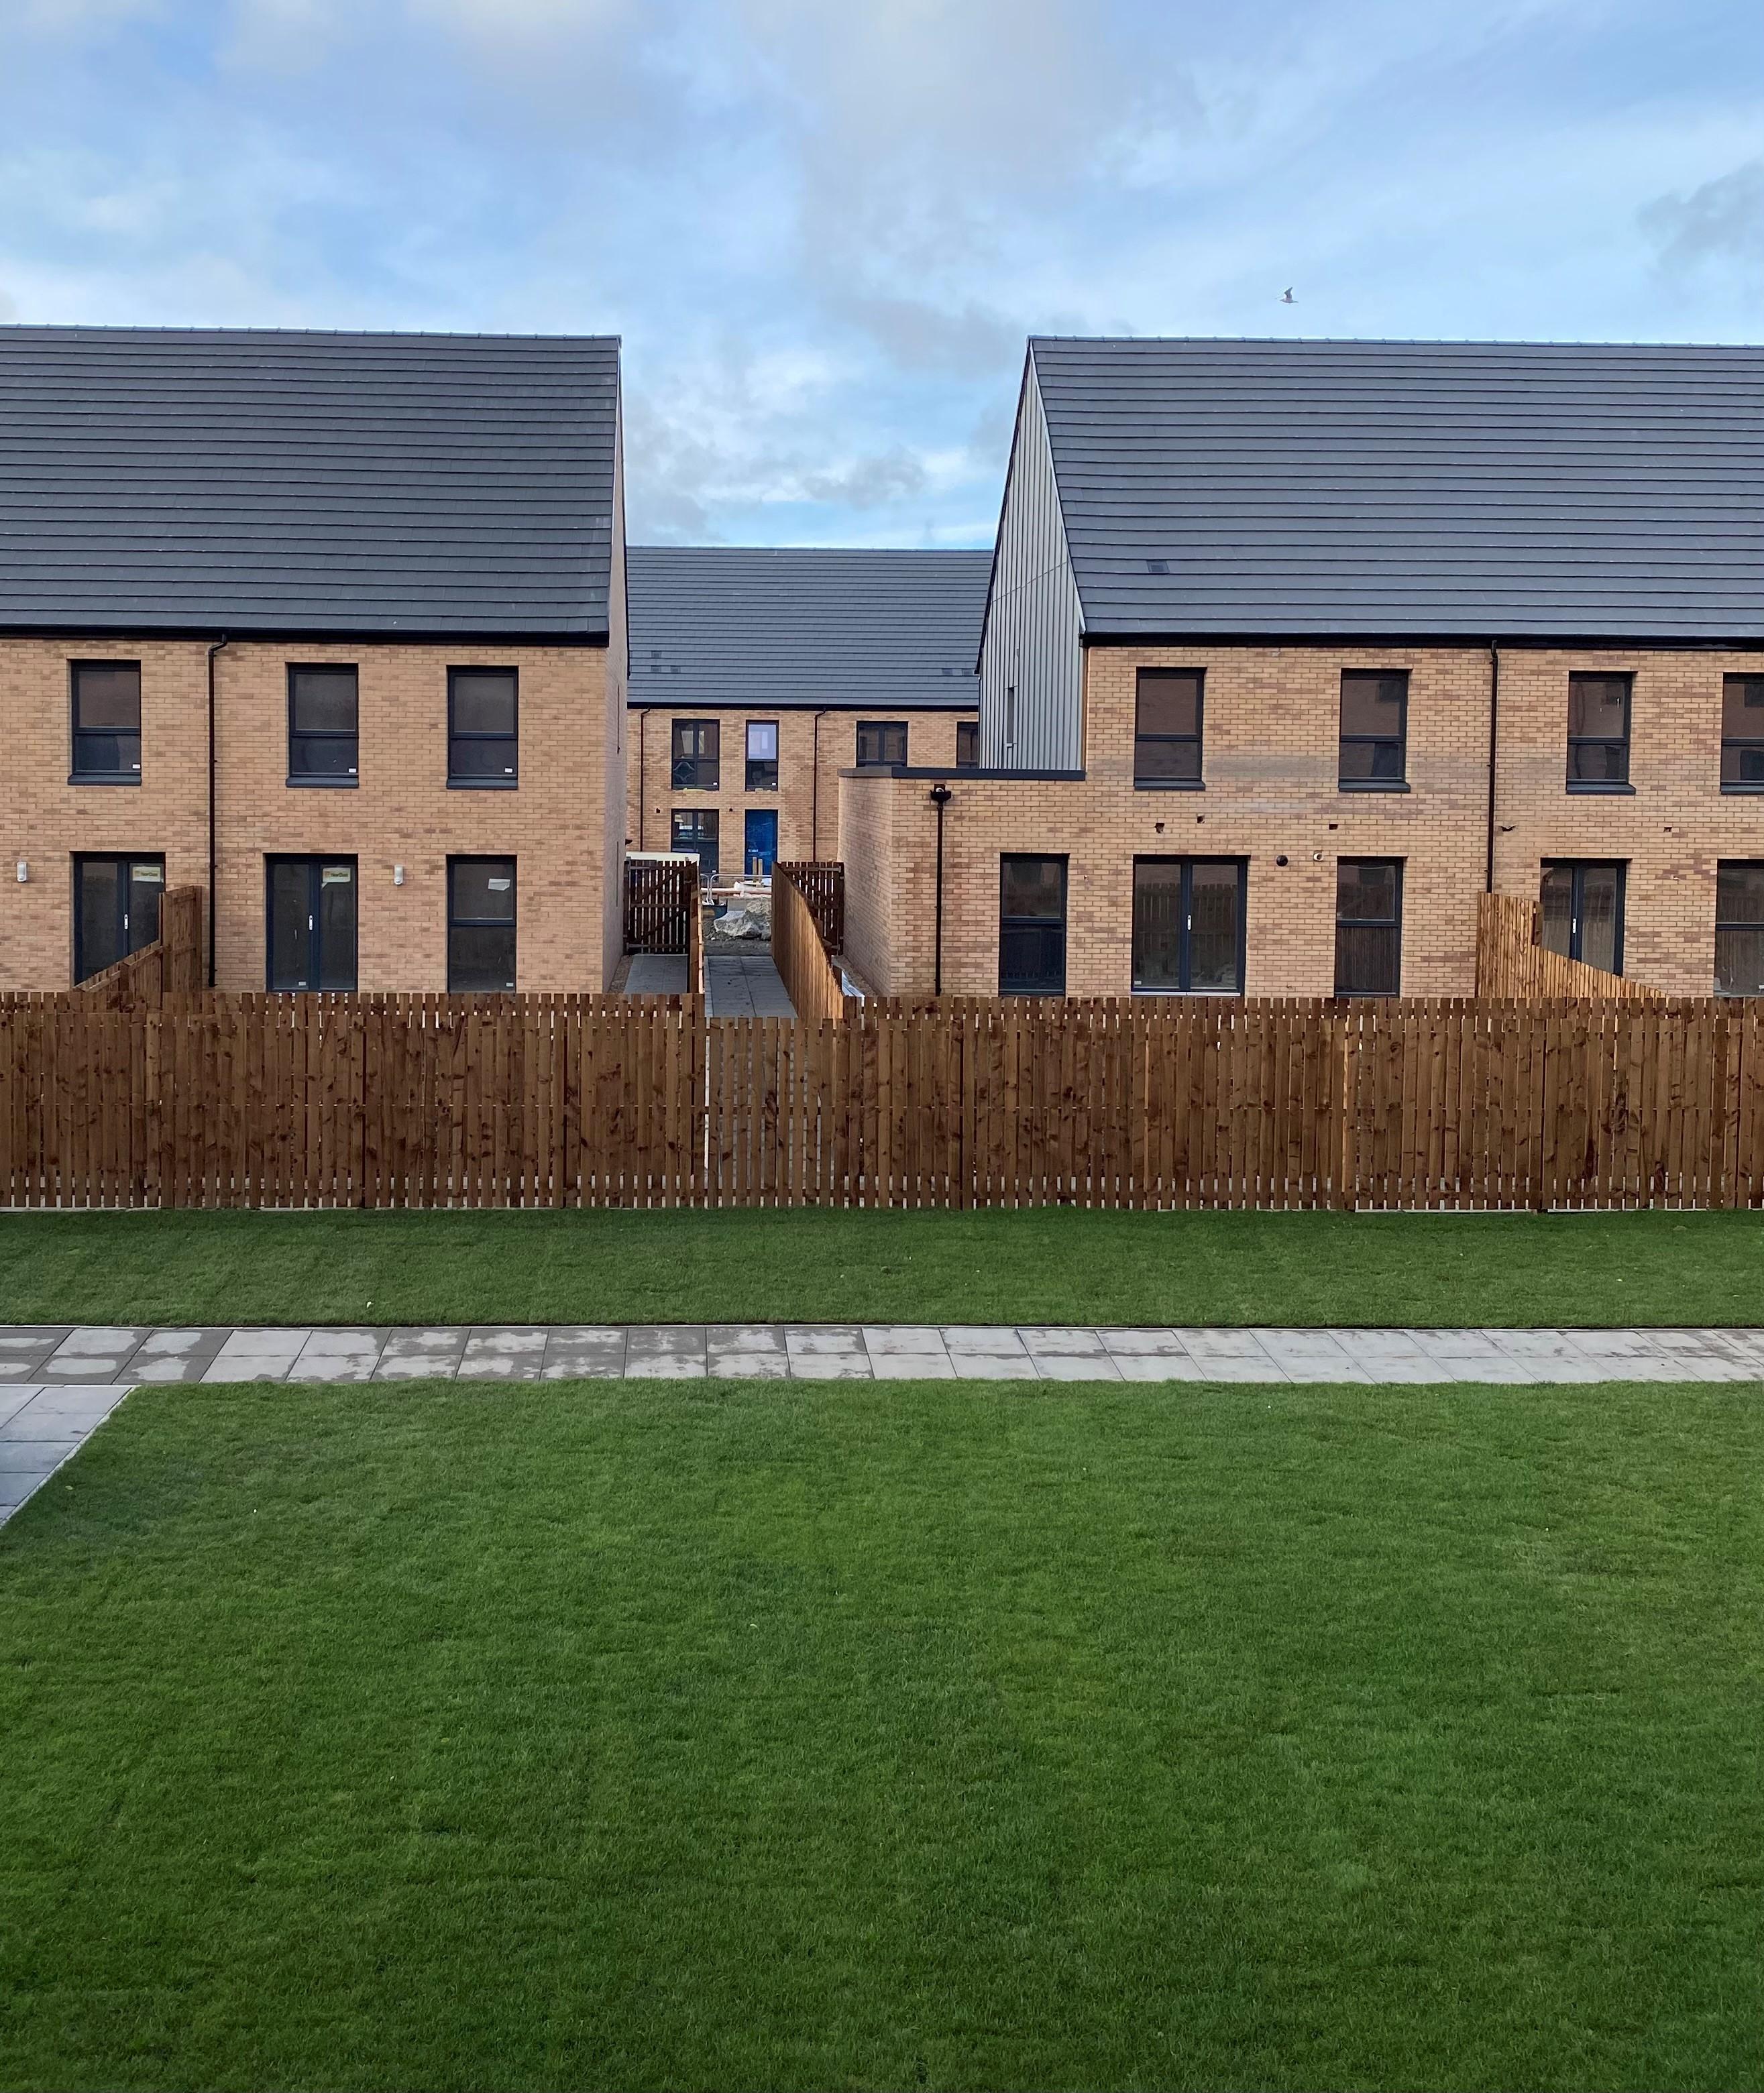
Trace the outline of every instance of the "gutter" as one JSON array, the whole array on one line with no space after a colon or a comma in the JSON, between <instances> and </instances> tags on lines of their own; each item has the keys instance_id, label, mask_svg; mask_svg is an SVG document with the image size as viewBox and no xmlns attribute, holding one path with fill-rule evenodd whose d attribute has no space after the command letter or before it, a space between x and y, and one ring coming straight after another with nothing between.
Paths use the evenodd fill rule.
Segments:
<instances>
[{"instance_id":1,"label":"gutter","mask_svg":"<svg viewBox=\"0 0 1764 2093\"><path fill-rule=\"evenodd\" d=\"M216 986L217 908L218 874L217 817L216 656L229 644L227 634L208 646L206 656L207 756L207 863L208 942L206 983L210 991Z\"/></svg>"}]
</instances>

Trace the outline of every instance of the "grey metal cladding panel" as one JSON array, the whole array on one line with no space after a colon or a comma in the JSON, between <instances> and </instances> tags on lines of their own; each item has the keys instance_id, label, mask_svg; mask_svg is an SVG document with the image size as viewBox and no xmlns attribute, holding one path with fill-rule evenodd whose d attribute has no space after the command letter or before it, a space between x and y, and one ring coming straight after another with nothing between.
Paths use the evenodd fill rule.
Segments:
<instances>
[{"instance_id":1,"label":"grey metal cladding panel","mask_svg":"<svg viewBox=\"0 0 1764 2093\"><path fill-rule=\"evenodd\" d=\"M973 667L990 561L990 552L820 548L628 547L631 704L787 708L825 704L863 708L891 704L971 710L977 701Z\"/></svg>"},{"instance_id":2,"label":"grey metal cladding panel","mask_svg":"<svg viewBox=\"0 0 1764 2093\"><path fill-rule=\"evenodd\" d=\"M1489 344L1038 340L1032 352L1046 406L1074 568L1091 633L1316 630L1705 639L1764 635L1764 350L1751 348Z\"/></svg>"},{"instance_id":3,"label":"grey metal cladding panel","mask_svg":"<svg viewBox=\"0 0 1764 2093\"><path fill-rule=\"evenodd\" d=\"M222 626L232 630L415 630L599 636L608 630L619 351L616 339L0 327L0 626Z\"/></svg>"}]
</instances>

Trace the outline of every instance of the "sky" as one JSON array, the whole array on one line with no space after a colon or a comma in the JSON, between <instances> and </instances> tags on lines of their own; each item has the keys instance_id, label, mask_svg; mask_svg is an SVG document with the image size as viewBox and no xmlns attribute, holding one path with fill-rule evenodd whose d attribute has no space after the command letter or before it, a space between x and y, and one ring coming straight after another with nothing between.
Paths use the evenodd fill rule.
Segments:
<instances>
[{"instance_id":1,"label":"sky","mask_svg":"<svg viewBox=\"0 0 1764 2093\"><path fill-rule=\"evenodd\" d=\"M1754 341L1764 337L1764 18L1749 0L0 0L0 321L608 333L623 336L629 530L633 542L973 546L991 541L1028 333Z\"/></svg>"}]
</instances>

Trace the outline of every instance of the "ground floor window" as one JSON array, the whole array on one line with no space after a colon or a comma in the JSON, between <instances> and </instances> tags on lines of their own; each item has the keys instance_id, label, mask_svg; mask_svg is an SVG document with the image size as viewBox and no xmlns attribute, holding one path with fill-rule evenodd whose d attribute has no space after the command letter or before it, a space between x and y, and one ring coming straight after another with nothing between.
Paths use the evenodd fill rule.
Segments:
<instances>
[{"instance_id":1,"label":"ground floor window","mask_svg":"<svg viewBox=\"0 0 1764 2093\"><path fill-rule=\"evenodd\" d=\"M1715 989L1718 994L1742 996L1764 995L1764 861L1722 861L1718 866L1715 937Z\"/></svg>"},{"instance_id":2,"label":"ground floor window","mask_svg":"<svg viewBox=\"0 0 1764 2093\"><path fill-rule=\"evenodd\" d=\"M1066 965L1067 860L1064 857L1008 855L1001 857L999 992L1002 994L1064 994Z\"/></svg>"},{"instance_id":3,"label":"ground floor window","mask_svg":"<svg viewBox=\"0 0 1764 2093\"><path fill-rule=\"evenodd\" d=\"M674 852L696 855L700 861L701 878L713 879L719 870L719 816L716 810L686 809L672 812L670 830L671 848Z\"/></svg>"},{"instance_id":4,"label":"ground floor window","mask_svg":"<svg viewBox=\"0 0 1764 2093\"><path fill-rule=\"evenodd\" d=\"M158 934L160 900L165 884L165 861L162 854L81 854L74 858L74 980L78 983L154 941Z\"/></svg>"},{"instance_id":5,"label":"ground floor window","mask_svg":"<svg viewBox=\"0 0 1764 2093\"><path fill-rule=\"evenodd\" d=\"M271 990L353 992L358 987L357 862L353 857L273 856L267 860L267 986Z\"/></svg>"},{"instance_id":6,"label":"ground floor window","mask_svg":"<svg viewBox=\"0 0 1764 2093\"><path fill-rule=\"evenodd\" d=\"M1622 972L1624 865L1618 861L1559 861L1545 863L1541 878L1541 942L1545 948L1612 973Z\"/></svg>"},{"instance_id":7,"label":"ground floor window","mask_svg":"<svg viewBox=\"0 0 1764 2093\"><path fill-rule=\"evenodd\" d=\"M1401 964L1401 923L1403 865L1400 860L1342 859L1337 864L1335 992L1338 995L1394 995L1399 993Z\"/></svg>"},{"instance_id":8,"label":"ground floor window","mask_svg":"<svg viewBox=\"0 0 1764 2093\"><path fill-rule=\"evenodd\" d=\"M516 863L513 858L460 858L448 860L448 988L453 993L492 993L514 990L516 986Z\"/></svg>"},{"instance_id":9,"label":"ground floor window","mask_svg":"<svg viewBox=\"0 0 1764 2093\"><path fill-rule=\"evenodd\" d=\"M1235 859L1140 858L1134 860L1132 985L1135 992L1241 994L1243 987L1246 863Z\"/></svg>"}]
</instances>

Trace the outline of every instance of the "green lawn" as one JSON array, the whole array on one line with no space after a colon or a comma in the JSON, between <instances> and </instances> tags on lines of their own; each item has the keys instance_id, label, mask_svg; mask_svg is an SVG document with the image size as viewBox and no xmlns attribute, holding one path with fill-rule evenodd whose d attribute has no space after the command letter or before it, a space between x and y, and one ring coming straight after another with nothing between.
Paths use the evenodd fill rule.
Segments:
<instances>
[{"instance_id":1,"label":"green lawn","mask_svg":"<svg viewBox=\"0 0 1764 2093\"><path fill-rule=\"evenodd\" d=\"M665 1384L143 1390L0 1537L0 2086L41 2087L1757 2087L1764 2084L1764 1416L1756 1389L1245 1389Z\"/></svg>"},{"instance_id":2,"label":"green lawn","mask_svg":"<svg viewBox=\"0 0 1764 2093\"><path fill-rule=\"evenodd\" d=\"M966 1213L892 1211L142 1213L0 1216L0 1320L30 1323L420 1323L768 1320L1454 1325L1764 1324L1764 1214L1660 1212L1575 1216L1095 1213L1054 1209Z\"/></svg>"}]
</instances>

